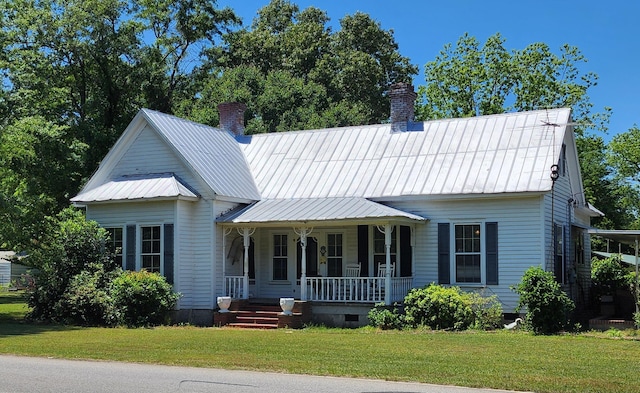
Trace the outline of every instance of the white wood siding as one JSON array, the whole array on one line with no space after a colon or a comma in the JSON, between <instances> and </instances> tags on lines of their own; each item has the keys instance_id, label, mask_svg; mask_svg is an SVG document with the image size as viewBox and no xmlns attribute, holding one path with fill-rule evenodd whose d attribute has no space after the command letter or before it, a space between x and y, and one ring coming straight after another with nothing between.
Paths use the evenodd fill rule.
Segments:
<instances>
[{"instance_id":1,"label":"white wood siding","mask_svg":"<svg viewBox=\"0 0 640 393\"><path fill-rule=\"evenodd\" d=\"M148 126L142 129L134 141L129 147L122 158L114 168L110 176L111 179L126 175L156 173L174 173L207 199L212 196L207 194L207 188L200 179L195 177L192 173L176 155L158 135L154 130Z\"/></svg>"},{"instance_id":2,"label":"white wood siding","mask_svg":"<svg viewBox=\"0 0 640 393\"><path fill-rule=\"evenodd\" d=\"M214 273L212 283L212 288L213 292L212 301L218 296L222 296L223 288L223 264L225 260L223 253L222 241L224 229L219 225L215 225L215 218L216 218L239 205L237 204L216 200L212 204L212 211L210 215L211 235L207 243L210 247L211 256L214 260L213 269ZM226 242L227 252L233 238L239 236L235 228L227 237ZM242 270L237 270L237 265L235 270L227 271L225 275L242 275Z\"/></svg>"},{"instance_id":3,"label":"white wood siding","mask_svg":"<svg viewBox=\"0 0 640 393\"><path fill-rule=\"evenodd\" d=\"M477 286L463 286L464 290L478 290L487 295L497 295L502 303L504 312L514 312L519 297L509 287L519 282L523 273L530 267L542 264L542 244L541 239L543 235L542 221L542 205L540 195L516 198L490 197L463 200L455 199L436 201L410 202L392 203L393 207L428 217L430 221L423 225L416 225L416 234L414 287L419 287L438 282L437 250L438 246L438 223L498 222L499 285Z\"/></svg>"}]
</instances>

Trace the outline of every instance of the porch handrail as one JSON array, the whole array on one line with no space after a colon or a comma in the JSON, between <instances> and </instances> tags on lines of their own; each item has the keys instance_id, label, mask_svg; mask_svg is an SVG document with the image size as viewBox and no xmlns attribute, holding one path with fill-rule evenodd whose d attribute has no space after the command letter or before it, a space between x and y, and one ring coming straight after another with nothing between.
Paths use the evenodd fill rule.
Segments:
<instances>
[{"instance_id":1,"label":"porch handrail","mask_svg":"<svg viewBox=\"0 0 640 393\"><path fill-rule=\"evenodd\" d=\"M377 303L385 301L385 277L307 277L306 281L307 285L307 300L314 301L339 302ZM390 295L391 302L395 302L402 301L412 286L413 282L413 277L395 277L391 279L391 291Z\"/></svg>"}]
</instances>

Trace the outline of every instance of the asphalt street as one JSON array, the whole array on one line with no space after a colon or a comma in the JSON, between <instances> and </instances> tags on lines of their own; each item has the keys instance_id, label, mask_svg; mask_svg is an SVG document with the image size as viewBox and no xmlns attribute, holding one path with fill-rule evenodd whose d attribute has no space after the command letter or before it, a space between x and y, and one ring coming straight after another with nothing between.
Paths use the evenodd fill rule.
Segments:
<instances>
[{"instance_id":1,"label":"asphalt street","mask_svg":"<svg viewBox=\"0 0 640 393\"><path fill-rule=\"evenodd\" d=\"M153 393L214 392L237 393L274 392L301 392L326 393L330 392L363 393L488 393L505 392L500 390L480 389L413 383L393 382L378 380L328 377L232 370L212 369L94 361L85 361L7 356L0 356L0 393L75 393L86 392L105 393L122 392Z\"/></svg>"}]
</instances>

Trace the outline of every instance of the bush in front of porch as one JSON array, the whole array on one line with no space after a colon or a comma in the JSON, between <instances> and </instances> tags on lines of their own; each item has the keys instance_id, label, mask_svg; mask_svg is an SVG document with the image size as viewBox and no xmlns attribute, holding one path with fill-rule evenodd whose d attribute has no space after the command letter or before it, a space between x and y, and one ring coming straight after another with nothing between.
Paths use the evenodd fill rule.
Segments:
<instances>
[{"instance_id":1,"label":"bush in front of porch","mask_svg":"<svg viewBox=\"0 0 640 393\"><path fill-rule=\"evenodd\" d=\"M422 288L414 288L405 296L402 310L397 304L393 306L386 306L381 303L376 305L368 314L370 325L383 329L392 329L415 328L421 326L426 326L432 329L453 330L464 330L470 328L486 330L495 328L500 326L502 322L502 307L496 296L487 297L473 292L465 292L457 287L446 287L436 284L431 284Z\"/></svg>"}]
</instances>

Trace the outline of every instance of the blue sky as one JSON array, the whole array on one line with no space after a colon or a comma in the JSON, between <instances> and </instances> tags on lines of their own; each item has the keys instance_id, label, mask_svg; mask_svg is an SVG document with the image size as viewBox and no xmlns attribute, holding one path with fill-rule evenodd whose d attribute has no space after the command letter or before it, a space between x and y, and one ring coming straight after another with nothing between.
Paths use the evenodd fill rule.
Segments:
<instances>
[{"instance_id":1,"label":"blue sky","mask_svg":"<svg viewBox=\"0 0 640 393\"><path fill-rule=\"evenodd\" d=\"M489 36L499 32L506 40L505 45L506 49L522 49L532 42L545 42L556 53L566 43L579 48L589 61L580 68L586 72L595 72L599 77L598 84L588 92L594 106L593 111L598 112L607 106L613 109L608 135L601 135L607 140L617 133L625 132L635 124L640 124L640 6L637 0L582 1L544 0L531 1L459 0L390 0L299 0L293 2L302 9L312 6L325 10L331 19L330 25L337 31L341 17L359 11L367 13L381 24L384 29L392 29L401 54L411 59L412 63L419 66L419 73L413 81L416 86L424 84L423 64L435 59L446 43L454 43L466 32L475 37L483 44ZM260 8L268 4L269 0L218 0L218 6L231 6L243 20L245 26L249 26Z\"/></svg>"}]
</instances>

